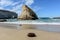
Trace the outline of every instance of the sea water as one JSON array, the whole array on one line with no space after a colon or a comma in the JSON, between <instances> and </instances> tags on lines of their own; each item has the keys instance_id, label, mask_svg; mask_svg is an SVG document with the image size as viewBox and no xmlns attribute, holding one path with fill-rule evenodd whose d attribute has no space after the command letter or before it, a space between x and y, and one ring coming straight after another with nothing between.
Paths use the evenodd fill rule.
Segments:
<instances>
[{"instance_id":1,"label":"sea water","mask_svg":"<svg viewBox=\"0 0 60 40\"><path fill-rule=\"evenodd\" d=\"M7 22L38 22L36 23L41 22L50 22L48 23L53 22L60 22L60 19L43 19L31 20L24 20L12 19L7 19Z\"/></svg>"},{"instance_id":2,"label":"sea water","mask_svg":"<svg viewBox=\"0 0 60 40\"><path fill-rule=\"evenodd\" d=\"M19 22L23 23L21 22L27 23L25 22L31 23L29 22L34 22L38 23L39 21L39 23L43 22L50 23L54 22L57 23L55 22L60 23L60 19L44 19L32 20L24 20L12 19L7 19L7 22ZM52 32L60 32L60 25L56 26L57 25L51 26L53 25L47 26L49 25L40 26L42 25L36 25L36 26L38 30L42 30ZM22 25L23 25L23 24L22 23Z\"/></svg>"}]
</instances>

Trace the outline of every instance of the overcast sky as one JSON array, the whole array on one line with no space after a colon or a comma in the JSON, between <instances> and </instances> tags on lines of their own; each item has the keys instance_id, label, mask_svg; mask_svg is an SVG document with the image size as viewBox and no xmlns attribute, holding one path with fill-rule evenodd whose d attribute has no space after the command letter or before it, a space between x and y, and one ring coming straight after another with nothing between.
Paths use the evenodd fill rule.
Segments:
<instances>
[{"instance_id":1,"label":"overcast sky","mask_svg":"<svg viewBox=\"0 0 60 40\"><path fill-rule=\"evenodd\" d=\"M0 9L12 11L16 12L19 16L21 12L21 9L22 5L26 4L27 5L34 11L35 11L38 16L41 17L51 17L60 16L60 0L0 0Z\"/></svg>"}]
</instances>

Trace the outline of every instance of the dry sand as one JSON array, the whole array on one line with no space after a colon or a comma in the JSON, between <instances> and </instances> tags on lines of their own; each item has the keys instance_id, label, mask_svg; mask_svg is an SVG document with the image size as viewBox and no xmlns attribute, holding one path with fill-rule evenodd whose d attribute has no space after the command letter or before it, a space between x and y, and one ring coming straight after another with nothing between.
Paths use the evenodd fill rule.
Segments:
<instances>
[{"instance_id":1,"label":"dry sand","mask_svg":"<svg viewBox=\"0 0 60 40\"><path fill-rule=\"evenodd\" d=\"M60 40L60 33L53 32L49 32L40 30L30 29L25 29L21 30L23 29L19 30L18 30L10 28L6 28L1 26L0 29L0 40ZM26 35L29 33L35 33L37 37L31 38Z\"/></svg>"}]
</instances>

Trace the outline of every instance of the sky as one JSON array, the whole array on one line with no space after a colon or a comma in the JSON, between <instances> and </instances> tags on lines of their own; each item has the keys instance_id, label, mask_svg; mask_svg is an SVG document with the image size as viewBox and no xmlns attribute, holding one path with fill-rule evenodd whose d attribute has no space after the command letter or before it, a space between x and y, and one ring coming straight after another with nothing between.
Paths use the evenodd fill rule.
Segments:
<instances>
[{"instance_id":1,"label":"sky","mask_svg":"<svg viewBox=\"0 0 60 40\"><path fill-rule=\"evenodd\" d=\"M5 10L7 10L15 12L19 15L17 16L20 16L22 10L22 6L25 4L29 6L37 15L39 17L60 17L60 0L0 0L0 9Z\"/></svg>"}]
</instances>

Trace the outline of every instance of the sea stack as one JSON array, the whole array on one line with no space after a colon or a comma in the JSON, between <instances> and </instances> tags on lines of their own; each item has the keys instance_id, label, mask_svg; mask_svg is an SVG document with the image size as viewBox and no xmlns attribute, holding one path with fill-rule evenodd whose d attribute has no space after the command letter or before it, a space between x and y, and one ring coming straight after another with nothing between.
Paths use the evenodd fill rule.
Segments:
<instances>
[{"instance_id":1,"label":"sea stack","mask_svg":"<svg viewBox=\"0 0 60 40\"><path fill-rule=\"evenodd\" d=\"M19 19L24 20L34 20L38 19L38 18L35 12L26 5L23 5L22 10L22 12L19 18Z\"/></svg>"}]
</instances>

